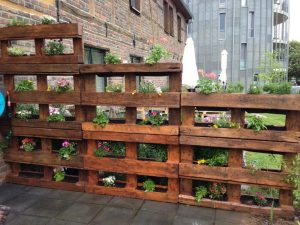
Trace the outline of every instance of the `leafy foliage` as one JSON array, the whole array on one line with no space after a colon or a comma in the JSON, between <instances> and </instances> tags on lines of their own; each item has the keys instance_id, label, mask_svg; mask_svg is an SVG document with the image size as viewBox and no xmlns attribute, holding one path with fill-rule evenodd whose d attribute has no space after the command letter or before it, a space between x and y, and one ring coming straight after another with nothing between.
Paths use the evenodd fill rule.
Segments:
<instances>
[{"instance_id":1,"label":"leafy foliage","mask_svg":"<svg viewBox=\"0 0 300 225\"><path fill-rule=\"evenodd\" d=\"M47 119L48 122L64 122L65 120L65 118L63 114L59 113L60 114L53 114L48 116Z\"/></svg>"},{"instance_id":2,"label":"leafy foliage","mask_svg":"<svg viewBox=\"0 0 300 225\"><path fill-rule=\"evenodd\" d=\"M111 176L107 177L102 179L102 180L105 187L111 187L115 186L116 177L114 176Z\"/></svg>"},{"instance_id":3,"label":"leafy foliage","mask_svg":"<svg viewBox=\"0 0 300 225\"><path fill-rule=\"evenodd\" d=\"M202 199L206 196L207 196L208 192L207 188L204 186L198 186L200 187L196 187L195 195L195 199L197 202L201 202Z\"/></svg>"},{"instance_id":4,"label":"leafy foliage","mask_svg":"<svg viewBox=\"0 0 300 225\"><path fill-rule=\"evenodd\" d=\"M54 18L50 16L46 15L42 17L41 22L41 23L45 25L54 24L56 22L55 18Z\"/></svg>"},{"instance_id":5,"label":"leafy foliage","mask_svg":"<svg viewBox=\"0 0 300 225\"><path fill-rule=\"evenodd\" d=\"M25 80L20 82L16 85L15 91L18 92L26 91L30 91L34 90L34 86L33 81L29 80Z\"/></svg>"},{"instance_id":6,"label":"leafy foliage","mask_svg":"<svg viewBox=\"0 0 300 225\"><path fill-rule=\"evenodd\" d=\"M108 52L108 54L107 52L104 59L106 64L119 64L121 63L121 59L118 55L114 55L114 54Z\"/></svg>"},{"instance_id":7,"label":"leafy foliage","mask_svg":"<svg viewBox=\"0 0 300 225\"><path fill-rule=\"evenodd\" d=\"M196 90L197 93L206 94L206 95L209 94L219 91L220 87L217 81L207 78L201 78L203 79L199 79L197 83Z\"/></svg>"},{"instance_id":8,"label":"leafy foliage","mask_svg":"<svg viewBox=\"0 0 300 225\"><path fill-rule=\"evenodd\" d=\"M22 143L23 144L19 147L22 149L24 149L24 151L29 152L31 152L35 150L36 146L36 141L35 143L34 139L30 138L25 138L21 141Z\"/></svg>"},{"instance_id":9,"label":"leafy foliage","mask_svg":"<svg viewBox=\"0 0 300 225\"><path fill-rule=\"evenodd\" d=\"M288 82L282 82L280 83L268 83L264 85L263 90L271 94L290 94L291 92L292 84Z\"/></svg>"},{"instance_id":10,"label":"leafy foliage","mask_svg":"<svg viewBox=\"0 0 300 225\"><path fill-rule=\"evenodd\" d=\"M120 84L112 84L107 86L106 88L106 92L114 92L118 93L122 92L123 88L123 85L119 83Z\"/></svg>"},{"instance_id":11,"label":"leafy foliage","mask_svg":"<svg viewBox=\"0 0 300 225\"><path fill-rule=\"evenodd\" d=\"M216 118L213 123L213 127L216 128L240 128L240 124L236 124L236 123L230 121L228 117L227 118L225 113L221 114L220 113L219 117Z\"/></svg>"},{"instance_id":12,"label":"leafy foliage","mask_svg":"<svg viewBox=\"0 0 300 225\"><path fill-rule=\"evenodd\" d=\"M97 117L93 119L94 126L95 125L100 125L103 129L109 122L109 117L102 111L103 112L98 112L98 113Z\"/></svg>"},{"instance_id":13,"label":"leafy foliage","mask_svg":"<svg viewBox=\"0 0 300 225\"><path fill-rule=\"evenodd\" d=\"M254 198L254 203L259 206L266 206L268 202L264 195L259 192L256 192Z\"/></svg>"},{"instance_id":14,"label":"leafy foliage","mask_svg":"<svg viewBox=\"0 0 300 225\"><path fill-rule=\"evenodd\" d=\"M194 151L194 156L195 158L198 162L198 164L205 164L211 166L226 166L228 163L228 150L224 149L209 148L205 148L201 147L200 149L196 148Z\"/></svg>"},{"instance_id":15,"label":"leafy foliage","mask_svg":"<svg viewBox=\"0 0 300 225\"><path fill-rule=\"evenodd\" d=\"M8 148L8 144L7 141L3 140L0 140L0 151L3 151L7 149Z\"/></svg>"},{"instance_id":16,"label":"leafy foliage","mask_svg":"<svg viewBox=\"0 0 300 225\"><path fill-rule=\"evenodd\" d=\"M7 49L9 57L10 56L24 56L25 54L25 50L19 47L13 46L12 47L8 47Z\"/></svg>"},{"instance_id":17,"label":"leafy foliage","mask_svg":"<svg viewBox=\"0 0 300 225\"><path fill-rule=\"evenodd\" d=\"M217 183L216 182L212 183L209 187L209 197L214 200L224 200L225 195L227 191L227 189L225 185L221 183Z\"/></svg>"},{"instance_id":18,"label":"leafy foliage","mask_svg":"<svg viewBox=\"0 0 300 225\"><path fill-rule=\"evenodd\" d=\"M65 172L63 168L61 169L56 169L54 172L54 179L56 182L60 182L64 180L65 178L66 173Z\"/></svg>"},{"instance_id":19,"label":"leafy foliage","mask_svg":"<svg viewBox=\"0 0 300 225\"><path fill-rule=\"evenodd\" d=\"M150 179L147 180L143 182L143 187L146 193L147 192L153 192L155 190L155 186L156 186L154 182L155 181L153 181Z\"/></svg>"},{"instance_id":20,"label":"leafy foliage","mask_svg":"<svg viewBox=\"0 0 300 225\"><path fill-rule=\"evenodd\" d=\"M106 141L98 141L97 146L97 148L94 153L96 157L114 156L125 156L126 148L126 146L124 142Z\"/></svg>"},{"instance_id":21,"label":"leafy foliage","mask_svg":"<svg viewBox=\"0 0 300 225\"><path fill-rule=\"evenodd\" d=\"M299 83L300 79L300 42L298 41L291 41L289 44L289 68L288 72L289 78L290 79L294 77Z\"/></svg>"},{"instance_id":22,"label":"leafy foliage","mask_svg":"<svg viewBox=\"0 0 300 225\"><path fill-rule=\"evenodd\" d=\"M9 23L8 25L7 23L7 27L19 26L23 26L28 25L27 22L24 21L24 20L17 18L13 18Z\"/></svg>"},{"instance_id":23,"label":"leafy foliage","mask_svg":"<svg viewBox=\"0 0 300 225\"><path fill-rule=\"evenodd\" d=\"M170 53L161 45L159 44L155 44L152 48L148 56L146 56L145 61L145 63L152 65L153 64L158 63L161 59L170 57Z\"/></svg>"},{"instance_id":24,"label":"leafy foliage","mask_svg":"<svg viewBox=\"0 0 300 225\"><path fill-rule=\"evenodd\" d=\"M70 91L71 91L72 87L71 88L71 83L67 80L64 78L59 79L56 83L56 86L55 91L59 93L64 93Z\"/></svg>"},{"instance_id":25,"label":"leafy foliage","mask_svg":"<svg viewBox=\"0 0 300 225\"><path fill-rule=\"evenodd\" d=\"M296 205L297 208L300 208L300 154L298 154L293 161L292 166L290 167L288 167L289 172L287 177L286 179L290 184L294 185L294 189L295 188L293 192Z\"/></svg>"},{"instance_id":26,"label":"leafy foliage","mask_svg":"<svg viewBox=\"0 0 300 225\"><path fill-rule=\"evenodd\" d=\"M54 41L49 41L45 47L43 49L44 53L49 56L57 55L61 55L64 54L64 48L65 48L63 44L59 39L59 41L53 40Z\"/></svg>"},{"instance_id":27,"label":"leafy foliage","mask_svg":"<svg viewBox=\"0 0 300 225\"><path fill-rule=\"evenodd\" d=\"M225 92L228 93L242 93L244 89L244 86L240 83L230 83L226 88Z\"/></svg>"},{"instance_id":28,"label":"leafy foliage","mask_svg":"<svg viewBox=\"0 0 300 225\"><path fill-rule=\"evenodd\" d=\"M266 130L267 128L264 122L263 117L257 114L248 114L247 119L247 127L248 129L252 129L256 131Z\"/></svg>"},{"instance_id":29,"label":"leafy foliage","mask_svg":"<svg viewBox=\"0 0 300 225\"><path fill-rule=\"evenodd\" d=\"M139 86L139 93L156 93L156 88L155 84L151 81L144 81L146 82L141 82Z\"/></svg>"},{"instance_id":30,"label":"leafy foliage","mask_svg":"<svg viewBox=\"0 0 300 225\"><path fill-rule=\"evenodd\" d=\"M163 162L167 161L167 156L168 152L167 151L167 145L153 144L139 144L138 147L138 158L147 159L153 159L158 162Z\"/></svg>"},{"instance_id":31,"label":"leafy foliage","mask_svg":"<svg viewBox=\"0 0 300 225\"><path fill-rule=\"evenodd\" d=\"M263 93L263 89L259 86L261 85L255 84L251 84L249 90L248 89L248 94L262 94Z\"/></svg>"},{"instance_id":32,"label":"leafy foliage","mask_svg":"<svg viewBox=\"0 0 300 225\"><path fill-rule=\"evenodd\" d=\"M60 159L66 160L70 160L71 156L77 155L78 153L78 151L76 149L76 143L67 141L64 141L61 148L59 150L59 155Z\"/></svg>"},{"instance_id":33,"label":"leafy foliage","mask_svg":"<svg viewBox=\"0 0 300 225\"><path fill-rule=\"evenodd\" d=\"M141 122L139 123L142 125L147 125L149 124L153 126L160 126L164 124L167 120L167 114L166 114L159 112L152 112L148 114L145 119Z\"/></svg>"}]
</instances>

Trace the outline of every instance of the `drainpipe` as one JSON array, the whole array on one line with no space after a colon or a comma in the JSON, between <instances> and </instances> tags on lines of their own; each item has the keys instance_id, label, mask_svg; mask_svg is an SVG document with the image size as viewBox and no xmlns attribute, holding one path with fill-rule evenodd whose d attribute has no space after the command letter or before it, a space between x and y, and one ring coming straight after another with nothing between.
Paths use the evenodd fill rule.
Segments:
<instances>
[{"instance_id":1,"label":"drainpipe","mask_svg":"<svg viewBox=\"0 0 300 225\"><path fill-rule=\"evenodd\" d=\"M57 22L60 23L60 0L56 0L56 4L57 16Z\"/></svg>"}]
</instances>

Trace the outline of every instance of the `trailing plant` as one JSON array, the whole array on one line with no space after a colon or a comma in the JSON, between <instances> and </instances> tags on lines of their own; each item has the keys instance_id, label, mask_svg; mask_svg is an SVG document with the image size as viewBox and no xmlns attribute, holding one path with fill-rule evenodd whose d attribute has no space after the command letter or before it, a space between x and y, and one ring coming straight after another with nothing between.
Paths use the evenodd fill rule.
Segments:
<instances>
[{"instance_id":1,"label":"trailing plant","mask_svg":"<svg viewBox=\"0 0 300 225\"><path fill-rule=\"evenodd\" d=\"M201 202L204 197L207 196L208 192L207 188L204 186L198 186L200 187L196 187L195 195L195 199L197 202Z\"/></svg>"},{"instance_id":2,"label":"trailing plant","mask_svg":"<svg viewBox=\"0 0 300 225\"><path fill-rule=\"evenodd\" d=\"M25 54L25 50L21 48L16 46L11 46L13 47L8 47L7 50L9 56L24 56Z\"/></svg>"},{"instance_id":3,"label":"trailing plant","mask_svg":"<svg viewBox=\"0 0 300 225\"><path fill-rule=\"evenodd\" d=\"M98 141L97 144L97 148L94 152L95 156L99 157L112 156L125 156L125 154L126 148L125 143L121 142L107 141Z\"/></svg>"},{"instance_id":4,"label":"trailing plant","mask_svg":"<svg viewBox=\"0 0 300 225\"><path fill-rule=\"evenodd\" d=\"M247 114L247 127L248 129L252 129L256 131L267 130L267 128L262 116L258 114Z\"/></svg>"},{"instance_id":5,"label":"trailing plant","mask_svg":"<svg viewBox=\"0 0 300 225\"><path fill-rule=\"evenodd\" d=\"M93 119L93 122L95 126L98 125L100 125L103 129L109 122L109 118L106 113L102 111L103 112L98 112L97 117Z\"/></svg>"},{"instance_id":6,"label":"trailing plant","mask_svg":"<svg viewBox=\"0 0 300 225\"><path fill-rule=\"evenodd\" d=\"M143 159L153 159L158 162L163 162L167 161L167 153L168 155L167 149L167 145L153 144L139 144L138 147L138 158Z\"/></svg>"},{"instance_id":7,"label":"trailing plant","mask_svg":"<svg viewBox=\"0 0 300 225\"><path fill-rule=\"evenodd\" d=\"M221 183L219 183L213 182L209 187L209 195L210 199L215 200L224 200L224 197L227 191L227 189L225 185Z\"/></svg>"},{"instance_id":8,"label":"trailing plant","mask_svg":"<svg viewBox=\"0 0 300 225\"><path fill-rule=\"evenodd\" d=\"M5 140L0 140L0 151L4 151L5 150L9 147L7 141Z\"/></svg>"},{"instance_id":9,"label":"trailing plant","mask_svg":"<svg viewBox=\"0 0 300 225\"><path fill-rule=\"evenodd\" d=\"M116 180L115 176L110 176L102 179L104 186L108 187L112 187L115 186L115 182Z\"/></svg>"},{"instance_id":10,"label":"trailing plant","mask_svg":"<svg viewBox=\"0 0 300 225\"><path fill-rule=\"evenodd\" d=\"M151 49L150 53L145 58L145 63L151 65L157 63L162 59L166 59L170 57L170 53L161 45L159 44L155 44Z\"/></svg>"},{"instance_id":11,"label":"trailing plant","mask_svg":"<svg viewBox=\"0 0 300 225\"><path fill-rule=\"evenodd\" d=\"M143 187L146 193L147 192L152 192L154 191L156 186L154 182L155 181L150 180L152 179L147 179L147 180L143 182Z\"/></svg>"},{"instance_id":12,"label":"trailing plant","mask_svg":"<svg viewBox=\"0 0 300 225\"><path fill-rule=\"evenodd\" d=\"M251 84L249 90L248 89L248 94L262 94L263 93L263 89L259 86L261 85L255 84Z\"/></svg>"},{"instance_id":13,"label":"trailing plant","mask_svg":"<svg viewBox=\"0 0 300 225\"><path fill-rule=\"evenodd\" d=\"M54 24L56 21L56 19L50 16L46 15L44 15L41 19L41 23L45 25Z\"/></svg>"},{"instance_id":14,"label":"trailing plant","mask_svg":"<svg viewBox=\"0 0 300 225\"><path fill-rule=\"evenodd\" d=\"M213 127L216 128L240 128L240 124L235 123L230 121L228 117L227 118L226 113L221 113L213 122Z\"/></svg>"},{"instance_id":15,"label":"trailing plant","mask_svg":"<svg viewBox=\"0 0 300 225\"><path fill-rule=\"evenodd\" d=\"M117 84L111 84L106 87L106 92L110 92L121 93L123 89L123 85L119 83Z\"/></svg>"},{"instance_id":16,"label":"trailing plant","mask_svg":"<svg viewBox=\"0 0 300 225\"><path fill-rule=\"evenodd\" d=\"M108 54L107 52L104 58L105 63L108 64L120 64L121 62L121 57L117 56L119 55L115 55L113 54L108 52Z\"/></svg>"},{"instance_id":17,"label":"trailing plant","mask_svg":"<svg viewBox=\"0 0 300 225\"><path fill-rule=\"evenodd\" d=\"M281 82L279 83L268 83L264 85L263 90L271 94L289 94L291 93L292 85L290 82Z\"/></svg>"},{"instance_id":18,"label":"trailing plant","mask_svg":"<svg viewBox=\"0 0 300 225\"><path fill-rule=\"evenodd\" d=\"M206 94L206 95L216 92L218 92L220 89L219 83L214 80L210 79L206 77L205 78L199 79L197 83L196 90L197 93Z\"/></svg>"},{"instance_id":19,"label":"trailing plant","mask_svg":"<svg viewBox=\"0 0 300 225\"><path fill-rule=\"evenodd\" d=\"M66 139L62 144L62 146L59 150L59 155L60 159L65 160L70 160L71 156L77 155L78 153L78 151L76 149L76 143L67 141Z\"/></svg>"},{"instance_id":20,"label":"trailing plant","mask_svg":"<svg viewBox=\"0 0 300 225\"><path fill-rule=\"evenodd\" d=\"M65 48L61 40L55 41L57 40L52 40L54 41L49 41L45 47L44 46L43 50L45 54L46 55L51 56L56 55L60 55L64 54L64 48Z\"/></svg>"},{"instance_id":21,"label":"trailing plant","mask_svg":"<svg viewBox=\"0 0 300 225\"><path fill-rule=\"evenodd\" d=\"M268 202L265 196L260 193L261 192L256 192L254 198L254 203L259 206L266 206Z\"/></svg>"},{"instance_id":22,"label":"trailing plant","mask_svg":"<svg viewBox=\"0 0 300 225\"><path fill-rule=\"evenodd\" d=\"M240 83L230 83L226 88L225 92L228 93L242 93L244 89L244 86Z\"/></svg>"},{"instance_id":23,"label":"trailing plant","mask_svg":"<svg viewBox=\"0 0 300 225\"><path fill-rule=\"evenodd\" d=\"M26 91L30 91L34 90L34 86L33 81L29 80L24 80L20 82L16 85L15 91L18 92Z\"/></svg>"},{"instance_id":24,"label":"trailing plant","mask_svg":"<svg viewBox=\"0 0 300 225\"><path fill-rule=\"evenodd\" d=\"M36 141L35 143L34 139L30 138L25 138L21 141L22 145L21 144L20 149L22 149L27 152L31 152L35 150L36 146Z\"/></svg>"},{"instance_id":25,"label":"trailing plant","mask_svg":"<svg viewBox=\"0 0 300 225\"><path fill-rule=\"evenodd\" d=\"M149 124L153 126L160 126L164 124L167 120L167 114L166 114L159 112L152 112L148 114L145 119L141 122L139 123L142 125L149 125Z\"/></svg>"},{"instance_id":26,"label":"trailing plant","mask_svg":"<svg viewBox=\"0 0 300 225\"><path fill-rule=\"evenodd\" d=\"M49 113L51 114L47 117L47 121L50 122L61 122L65 121L65 118L63 114L59 108L51 107L50 108Z\"/></svg>"},{"instance_id":27,"label":"trailing plant","mask_svg":"<svg viewBox=\"0 0 300 225\"><path fill-rule=\"evenodd\" d=\"M297 154L293 161L291 166L286 168L288 169L288 176L286 177L286 181L294 186L293 195L294 195L295 205L298 208L300 208L300 154Z\"/></svg>"},{"instance_id":28,"label":"trailing plant","mask_svg":"<svg viewBox=\"0 0 300 225\"><path fill-rule=\"evenodd\" d=\"M53 176L55 181L58 182L60 182L64 180L65 178L66 172L65 174L65 169L62 167L58 167L60 168L54 168L54 176Z\"/></svg>"},{"instance_id":29,"label":"trailing plant","mask_svg":"<svg viewBox=\"0 0 300 225\"><path fill-rule=\"evenodd\" d=\"M56 83L56 87L55 88L56 92L61 93L62 93L66 92L71 91L72 87L71 88L71 83L67 80L64 78L59 79Z\"/></svg>"},{"instance_id":30,"label":"trailing plant","mask_svg":"<svg viewBox=\"0 0 300 225\"><path fill-rule=\"evenodd\" d=\"M26 21L25 23L25 21L18 18L13 18L7 25L7 27L19 26L23 26L28 25Z\"/></svg>"}]
</instances>

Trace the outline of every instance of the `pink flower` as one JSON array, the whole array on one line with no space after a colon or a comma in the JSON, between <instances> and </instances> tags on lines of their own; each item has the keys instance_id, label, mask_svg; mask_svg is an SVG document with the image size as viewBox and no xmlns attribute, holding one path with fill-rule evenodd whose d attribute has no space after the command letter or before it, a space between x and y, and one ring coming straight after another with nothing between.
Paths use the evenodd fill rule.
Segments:
<instances>
[{"instance_id":1,"label":"pink flower","mask_svg":"<svg viewBox=\"0 0 300 225\"><path fill-rule=\"evenodd\" d=\"M66 139L62 144L63 147L69 147L70 143L70 141L69 143Z\"/></svg>"},{"instance_id":2,"label":"pink flower","mask_svg":"<svg viewBox=\"0 0 300 225\"><path fill-rule=\"evenodd\" d=\"M59 114L60 114L59 109L60 108L50 107L49 111L50 115Z\"/></svg>"},{"instance_id":3,"label":"pink flower","mask_svg":"<svg viewBox=\"0 0 300 225\"><path fill-rule=\"evenodd\" d=\"M156 112L152 112L152 116L157 116L158 113Z\"/></svg>"},{"instance_id":4,"label":"pink flower","mask_svg":"<svg viewBox=\"0 0 300 225\"><path fill-rule=\"evenodd\" d=\"M160 40L161 43L167 43L168 41L169 40L165 37L161 37Z\"/></svg>"},{"instance_id":5,"label":"pink flower","mask_svg":"<svg viewBox=\"0 0 300 225\"><path fill-rule=\"evenodd\" d=\"M64 78L61 79L57 81L57 85L60 87L64 87L70 85L69 81L68 81Z\"/></svg>"},{"instance_id":6,"label":"pink flower","mask_svg":"<svg viewBox=\"0 0 300 225\"><path fill-rule=\"evenodd\" d=\"M218 77L217 76L216 74L211 72L211 73L206 74L206 77L210 79L214 80Z\"/></svg>"}]
</instances>

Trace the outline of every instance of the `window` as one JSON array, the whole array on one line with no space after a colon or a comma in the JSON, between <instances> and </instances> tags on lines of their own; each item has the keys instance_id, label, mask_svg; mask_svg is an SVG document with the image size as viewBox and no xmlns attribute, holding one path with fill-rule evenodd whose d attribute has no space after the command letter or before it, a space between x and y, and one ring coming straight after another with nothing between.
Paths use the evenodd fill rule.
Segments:
<instances>
[{"instance_id":1,"label":"window","mask_svg":"<svg viewBox=\"0 0 300 225\"><path fill-rule=\"evenodd\" d=\"M249 13L249 25L248 23L249 31L249 37L253 38L254 36L254 12L252 11L250 12Z\"/></svg>"},{"instance_id":2,"label":"window","mask_svg":"<svg viewBox=\"0 0 300 225\"><path fill-rule=\"evenodd\" d=\"M130 0L130 5L131 9L135 11L136 12L140 13L140 7L141 9L140 5L141 6L140 4L140 0Z\"/></svg>"},{"instance_id":3,"label":"window","mask_svg":"<svg viewBox=\"0 0 300 225\"><path fill-rule=\"evenodd\" d=\"M169 17L170 31L170 35L173 36L174 36L174 25L173 12L173 8L171 7L169 7Z\"/></svg>"},{"instance_id":4,"label":"window","mask_svg":"<svg viewBox=\"0 0 300 225\"><path fill-rule=\"evenodd\" d=\"M240 62L240 70L245 70L246 68L247 51L247 43L242 43L241 46Z\"/></svg>"},{"instance_id":5,"label":"window","mask_svg":"<svg viewBox=\"0 0 300 225\"><path fill-rule=\"evenodd\" d=\"M104 61L105 53L108 51L101 49L88 46L85 46L84 49L85 58L84 59L85 64L104 64ZM103 77L100 77L96 76L96 90L102 92L104 92L107 84L107 80Z\"/></svg>"},{"instance_id":6,"label":"window","mask_svg":"<svg viewBox=\"0 0 300 225\"><path fill-rule=\"evenodd\" d=\"M130 55L130 63L142 63L143 62L143 58L139 56L134 55Z\"/></svg>"},{"instance_id":7,"label":"window","mask_svg":"<svg viewBox=\"0 0 300 225\"><path fill-rule=\"evenodd\" d=\"M181 42L182 42L182 35L181 30L182 26L181 22L181 18L178 14L177 17L177 27L178 41Z\"/></svg>"},{"instance_id":8,"label":"window","mask_svg":"<svg viewBox=\"0 0 300 225\"><path fill-rule=\"evenodd\" d=\"M164 1L164 29L166 33L169 33L169 27L170 29L169 24L169 18L168 13L169 15L168 11L169 7L168 9L168 3Z\"/></svg>"},{"instance_id":9,"label":"window","mask_svg":"<svg viewBox=\"0 0 300 225\"><path fill-rule=\"evenodd\" d=\"M241 0L241 6L243 7L247 7L247 0Z\"/></svg>"},{"instance_id":10,"label":"window","mask_svg":"<svg viewBox=\"0 0 300 225\"><path fill-rule=\"evenodd\" d=\"M224 40L226 36L226 14L224 13L220 13L219 16L219 39Z\"/></svg>"},{"instance_id":11,"label":"window","mask_svg":"<svg viewBox=\"0 0 300 225\"><path fill-rule=\"evenodd\" d=\"M219 0L219 8L225 8L226 6L226 0Z\"/></svg>"}]
</instances>

